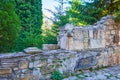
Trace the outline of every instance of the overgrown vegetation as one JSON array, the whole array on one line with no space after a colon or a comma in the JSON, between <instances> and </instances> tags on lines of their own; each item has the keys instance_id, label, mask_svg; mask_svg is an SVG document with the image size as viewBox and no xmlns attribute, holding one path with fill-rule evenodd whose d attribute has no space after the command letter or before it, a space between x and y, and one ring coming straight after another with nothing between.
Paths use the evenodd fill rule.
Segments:
<instances>
[{"instance_id":1,"label":"overgrown vegetation","mask_svg":"<svg viewBox=\"0 0 120 80\"><path fill-rule=\"evenodd\" d=\"M51 79L54 80L62 80L63 76L59 71L54 71L51 76Z\"/></svg>"}]
</instances>

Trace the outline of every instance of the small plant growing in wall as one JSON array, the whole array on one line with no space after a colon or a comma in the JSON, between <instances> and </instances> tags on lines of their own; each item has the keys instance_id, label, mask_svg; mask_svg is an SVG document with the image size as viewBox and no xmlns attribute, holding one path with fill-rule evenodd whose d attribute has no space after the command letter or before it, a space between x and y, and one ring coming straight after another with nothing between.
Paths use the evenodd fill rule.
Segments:
<instances>
[{"instance_id":1,"label":"small plant growing in wall","mask_svg":"<svg viewBox=\"0 0 120 80\"><path fill-rule=\"evenodd\" d=\"M54 71L51 76L51 79L54 80L62 80L63 76L59 71Z\"/></svg>"}]
</instances>

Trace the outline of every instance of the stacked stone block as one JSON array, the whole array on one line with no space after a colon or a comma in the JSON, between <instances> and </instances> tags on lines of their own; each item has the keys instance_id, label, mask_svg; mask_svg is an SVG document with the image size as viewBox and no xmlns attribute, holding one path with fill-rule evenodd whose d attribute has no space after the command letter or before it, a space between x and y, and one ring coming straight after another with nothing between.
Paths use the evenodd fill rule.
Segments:
<instances>
[{"instance_id":1,"label":"stacked stone block","mask_svg":"<svg viewBox=\"0 0 120 80\"><path fill-rule=\"evenodd\" d=\"M84 27L80 27L74 26L70 24L65 25L64 28L62 28L59 34L58 39L58 44L60 47L60 48L68 50L79 50L88 49L103 48L116 44L118 44L119 40L119 30L118 30L119 28L114 21L114 17L112 16L108 16L101 18L101 20L97 22L93 25Z\"/></svg>"}]
</instances>

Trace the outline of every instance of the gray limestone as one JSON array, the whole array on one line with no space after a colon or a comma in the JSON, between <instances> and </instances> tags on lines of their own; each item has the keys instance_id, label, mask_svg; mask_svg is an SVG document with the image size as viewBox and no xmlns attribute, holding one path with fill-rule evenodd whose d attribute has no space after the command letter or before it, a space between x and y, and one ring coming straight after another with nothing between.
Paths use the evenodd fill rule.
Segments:
<instances>
[{"instance_id":1,"label":"gray limestone","mask_svg":"<svg viewBox=\"0 0 120 80\"><path fill-rule=\"evenodd\" d=\"M24 48L24 52L28 54L33 54L43 52L41 50L36 47L29 47L25 49Z\"/></svg>"}]
</instances>

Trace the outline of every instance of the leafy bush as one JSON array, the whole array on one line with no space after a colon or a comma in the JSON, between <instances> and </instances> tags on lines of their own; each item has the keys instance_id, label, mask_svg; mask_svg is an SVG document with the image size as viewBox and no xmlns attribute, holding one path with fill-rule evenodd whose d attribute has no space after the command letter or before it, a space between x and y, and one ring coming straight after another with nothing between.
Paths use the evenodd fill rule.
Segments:
<instances>
[{"instance_id":1,"label":"leafy bush","mask_svg":"<svg viewBox=\"0 0 120 80\"><path fill-rule=\"evenodd\" d=\"M59 71L54 71L51 76L51 79L54 80L62 80L63 76Z\"/></svg>"}]
</instances>

